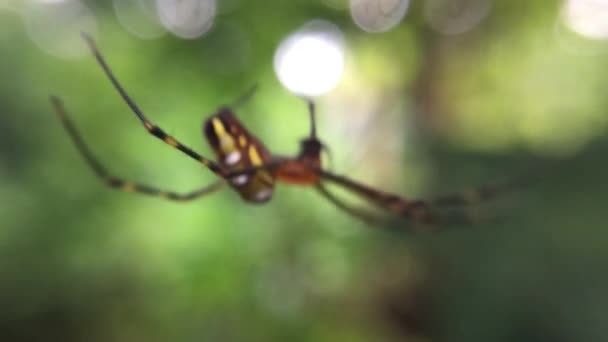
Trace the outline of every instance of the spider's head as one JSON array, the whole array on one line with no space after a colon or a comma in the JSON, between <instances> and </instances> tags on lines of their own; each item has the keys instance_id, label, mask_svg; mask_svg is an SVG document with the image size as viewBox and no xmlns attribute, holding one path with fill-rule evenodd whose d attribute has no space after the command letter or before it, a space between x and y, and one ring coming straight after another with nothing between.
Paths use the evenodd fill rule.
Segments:
<instances>
[{"instance_id":1,"label":"spider's head","mask_svg":"<svg viewBox=\"0 0 608 342\"><path fill-rule=\"evenodd\" d=\"M303 160L314 161L320 165L320 155L322 150L324 146L318 139L314 138L307 138L300 141L300 151L298 159Z\"/></svg>"}]
</instances>

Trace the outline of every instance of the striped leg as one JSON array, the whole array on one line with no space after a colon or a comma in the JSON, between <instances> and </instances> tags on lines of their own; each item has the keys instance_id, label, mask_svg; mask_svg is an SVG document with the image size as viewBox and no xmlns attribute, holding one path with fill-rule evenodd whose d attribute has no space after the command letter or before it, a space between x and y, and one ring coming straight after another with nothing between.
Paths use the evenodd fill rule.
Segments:
<instances>
[{"instance_id":1,"label":"striped leg","mask_svg":"<svg viewBox=\"0 0 608 342\"><path fill-rule=\"evenodd\" d=\"M103 180L106 185L119 190L129 192L135 192L147 195L155 196L174 201L190 201L215 192L221 189L225 182L221 180L215 182L210 185L191 192L183 193L179 193L170 191L166 191L150 186L146 185L123 180L107 175L97 175Z\"/></svg>"},{"instance_id":2,"label":"striped leg","mask_svg":"<svg viewBox=\"0 0 608 342\"><path fill-rule=\"evenodd\" d=\"M361 207L356 207L347 203L332 193L320 182L316 187L319 193L339 209L354 217L355 217L371 225L384 227L403 228L403 223L396 220L402 217L407 217L411 219L413 224L410 229L414 231L434 231L441 226L445 229L445 225L460 224L473 224L489 221L479 217L475 217L466 212L455 212L441 213L428 211L425 216L417 215L413 215L411 210L408 214L407 210L400 210L395 207L392 209L389 207L376 203L381 209L387 210L397 216L388 216L375 213L368 209Z\"/></svg>"},{"instance_id":3,"label":"striped leg","mask_svg":"<svg viewBox=\"0 0 608 342\"><path fill-rule=\"evenodd\" d=\"M108 186L120 190L130 192L136 192L148 195L162 197L169 200L180 201L186 201L195 199L214 192L220 189L224 183L223 179L216 182L206 187L187 193L180 193L165 191L151 186L123 180L115 177L109 174L106 169L93 155L88 147L83 140L70 120L61 100L53 96L51 100L58 117L79 151L87 163L99 178Z\"/></svg>"},{"instance_id":4,"label":"striped leg","mask_svg":"<svg viewBox=\"0 0 608 342\"><path fill-rule=\"evenodd\" d=\"M381 223L386 220L365 209L354 207L346 203L342 200L337 197L331 192L327 189L323 183L318 183L316 186L317 191L325 198L339 209L370 224Z\"/></svg>"},{"instance_id":5,"label":"striped leg","mask_svg":"<svg viewBox=\"0 0 608 342\"><path fill-rule=\"evenodd\" d=\"M499 187L486 187L466 193L446 196L429 201L407 199L397 195L377 190L345 177L337 175L325 170L320 169L316 171L322 179L340 185L377 206L398 216L406 217L417 223L427 224L444 223L467 223L476 221L468 219L468 215L453 215L447 216L443 215L439 216L435 209L440 206L468 205L472 202L478 202L494 196ZM357 217L369 222L379 222L378 217L362 209L353 207L345 203L329 192L323 184L319 183L316 188L323 196L339 208ZM311 100L307 100L311 125L309 137L302 142L303 148L300 153L301 157L307 154L306 146L314 144L319 144L324 147L322 143L318 141L316 132L315 105ZM318 153L318 149L313 152L308 153Z\"/></svg>"},{"instance_id":6,"label":"striped leg","mask_svg":"<svg viewBox=\"0 0 608 342\"><path fill-rule=\"evenodd\" d=\"M327 181L337 184L367 200L377 206L394 214L408 218L415 222L419 223L430 224L439 223L440 219L431 211L431 207L428 203L421 200L410 200L394 194L377 190L345 177L328 172L329 171L319 170L320 177Z\"/></svg>"},{"instance_id":7,"label":"striped leg","mask_svg":"<svg viewBox=\"0 0 608 342\"><path fill-rule=\"evenodd\" d=\"M488 184L451 194L443 195L434 198L428 201L432 206L439 207L450 207L469 206L479 204L493 199L502 194L507 193L521 187L528 185L534 177L533 172L527 172L517 177L496 183Z\"/></svg>"},{"instance_id":8,"label":"striped leg","mask_svg":"<svg viewBox=\"0 0 608 342\"><path fill-rule=\"evenodd\" d=\"M320 177L327 181L337 184L367 200L378 207L398 216L409 218L414 222L426 225L445 224L473 224L485 222L492 222L497 221L492 217L484 217L467 212L463 210L451 210L445 211L437 204L443 204L448 209L452 206L463 206L476 203L463 201L459 195L450 196L432 200L407 199L401 196L394 194L377 190L345 177L328 172L329 171L319 170Z\"/></svg>"},{"instance_id":9,"label":"striped leg","mask_svg":"<svg viewBox=\"0 0 608 342\"><path fill-rule=\"evenodd\" d=\"M223 174L223 170L221 166L209 159L202 156L190 148L184 145L174 138L166 133L159 127L152 123L144 114L123 88L116 78L98 49L92 37L85 33L82 34L82 35L104 72L123 99L138 118L149 133L171 146L179 150L185 154L201 163L214 173L221 177Z\"/></svg>"}]
</instances>

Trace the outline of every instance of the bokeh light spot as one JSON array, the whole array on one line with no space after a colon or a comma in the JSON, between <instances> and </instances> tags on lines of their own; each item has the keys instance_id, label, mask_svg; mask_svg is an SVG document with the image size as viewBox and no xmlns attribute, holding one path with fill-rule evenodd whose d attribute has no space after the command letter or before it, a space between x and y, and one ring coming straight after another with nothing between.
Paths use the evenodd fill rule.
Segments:
<instances>
[{"instance_id":1,"label":"bokeh light spot","mask_svg":"<svg viewBox=\"0 0 608 342\"><path fill-rule=\"evenodd\" d=\"M352 18L357 25L364 30L370 32L385 32L393 28L399 24L405 16L409 7L409 0L351 0L350 5L350 9Z\"/></svg>"},{"instance_id":2,"label":"bokeh light spot","mask_svg":"<svg viewBox=\"0 0 608 342\"><path fill-rule=\"evenodd\" d=\"M562 16L565 23L571 30L587 38L593 39L604 40L608 39L608 0L566 0L562 12Z\"/></svg>"},{"instance_id":3,"label":"bokeh light spot","mask_svg":"<svg viewBox=\"0 0 608 342\"><path fill-rule=\"evenodd\" d=\"M215 0L157 0L157 9L162 25L178 37L188 39L194 39L199 37L206 33L212 28L217 8Z\"/></svg>"},{"instance_id":4,"label":"bokeh light spot","mask_svg":"<svg viewBox=\"0 0 608 342\"><path fill-rule=\"evenodd\" d=\"M324 0L322 1L326 6L339 10L347 10L349 7L349 0Z\"/></svg>"},{"instance_id":5,"label":"bokeh light spot","mask_svg":"<svg viewBox=\"0 0 608 342\"><path fill-rule=\"evenodd\" d=\"M341 31L334 25L326 21L316 20L307 24L301 29L287 37L278 47L274 57L274 65L275 71L281 83L291 91L299 95L312 96L320 95L329 91L337 85L341 78L344 67L344 43Z\"/></svg>"},{"instance_id":6,"label":"bokeh light spot","mask_svg":"<svg viewBox=\"0 0 608 342\"><path fill-rule=\"evenodd\" d=\"M41 3L45 4L44 3L48 4L59 3L66 2L66 0L35 0L40 3Z\"/></svg>"},{"instance_id":7,"label":"bokeh light spot","mask_svg":"<svg viewBox=\"0 0 608 342\"><path fill-rule=\"evenodd\" d=\"M166 31L160 23L154 0L114 0L114 9L118 20L123 27L132 34L142 39L151 39L158 38L164 35Z\"/></svg>"},{"instance_id":8,"label":"bokeh light spot","mask_svg":"<svg viewBox=\"0 0 608 342\"><path fill-rule=\"evenodd\" d=\"M425 2L425 17L430 26L435 30L441 33L449 35L460 34L469 31L478 25L489 13L492 7L492 2L489 0L429 0Z\"/></svg>"},{"instance_id":9,"label":"bokeh light spot","mask_svg":"<svg viewBox=\"0 0 608 342\"><path fill-rule=\"evenodd\" d=\"M75 58L82 57L88 54L86 47L80 36L80 32L86 32L94 35L97 31L97 22L92 12L81 1L75 0L45 0L43 1L33 1L28 4L24 12L24 21L29 36L36 45L46 52L57 57L66 58Z\"/></svg>"}]
</instances>

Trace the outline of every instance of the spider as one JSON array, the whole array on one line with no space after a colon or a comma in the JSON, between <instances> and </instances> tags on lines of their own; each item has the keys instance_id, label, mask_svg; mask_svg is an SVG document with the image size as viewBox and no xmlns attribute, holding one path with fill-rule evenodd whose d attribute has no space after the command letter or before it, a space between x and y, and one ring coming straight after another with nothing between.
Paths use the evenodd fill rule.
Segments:
<instances>
[{"instance_id":1,"label":"spider","mask_svg":"<svg viewBox=\"0 0 608 342\"><path fill-rule=\"evenodd\" d=\"M325 146L317 137L314 102L306 100L310 117L310 134L300 142L300 152L294 157L272 155L260 140L246 129L228 106L222 107L204 122L203 131L217 158L217 162L205 157L186 146L151 121L131 98L115 76L91 36L83 33L83 37L99 65L114 87L144 127L148 133L201 164L221 179L205 187L186 193L165 191L153 186L129 181L113 176L95 157L71 121L61 99L51 95L51 102L60 120L82 157L98 177L109 187L124 191L156 196L175 201L190 201L218 191L226 184L238 192L243 200L250 203L264 203L270 200L276 183L281 182L286 184L313 187L324 197L339 208L352 215L367 221L377 220L379 216L375 212L348 204L337 197L326 187L326 183L332 183L349 191L394 216L407 218L416 223L428 224L445 223L444 218L436 212L443 207L451 208L475 203L491 198L506 186L488 185L465 193L449 195L430 200L409 199L395 194L376 189L342 175L335 174L322 167L321 154ZM242 102L254 92L251 91L236 102Z\"/></svg>"}]
</instances>

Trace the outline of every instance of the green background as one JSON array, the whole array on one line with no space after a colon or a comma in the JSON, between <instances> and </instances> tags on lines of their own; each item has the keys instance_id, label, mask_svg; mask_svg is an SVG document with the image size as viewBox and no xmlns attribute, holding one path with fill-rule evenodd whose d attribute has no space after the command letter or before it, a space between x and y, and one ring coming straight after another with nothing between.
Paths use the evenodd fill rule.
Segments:
<instances>
[{"instance_id":1,"label":"green background","mask_svg":"<svg viewBox=\"0 0 608 342\"><path fill-rule=\"evenodd\" d=\"M489 16L470 32L452 36L435 33L424 19L423 1L414 1L401 25L386 33L368 34L352 23L348 10L318 1L233 1L221 2L214 30L197 40L183 40L170 35L154 40L140 40L118 25L111 3L87 1L98 22L97 42L120 80L152 120L207 157L213 153L201 138L201 123L221 105L232 101L253 84L261 85L257 95L237 113L247 127L278 154L294 154L308 127L305 104L281 86L273 72L273 53L282 39L311 19L328 19L342 29L349 49L347 73L336 90L318 99L320 134L334 152L333 170L381 188L414 197L454 191L535 169L534 181L477 210L498 219L471 226L450 227L439 233L412 233L414 226L404 220L377 226L368 225L337 210L309 188L278 186L272 201L263 206L248 205L229 189L191 203L176 203L105 189L83 162L52 111L48 98L51 93L62 97L75 122L99 158L118 176L185 192L215 180L213 174L147 135L126 107L92 58L66 60L48 55L30 39L17 0L0 7L0 338L4 341L388 341L608 341L608 214L607 67L606 42L590 42L558 25L560 1L496 1ZM356 117L362 97L372 99L374 112L366 122Z\"/></svg>"}]
</instances>

